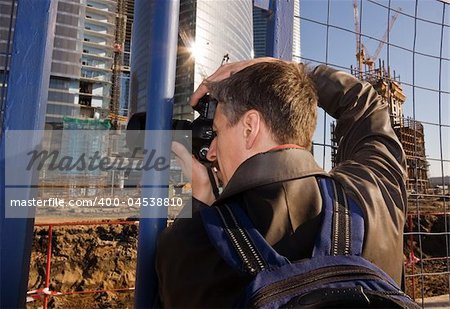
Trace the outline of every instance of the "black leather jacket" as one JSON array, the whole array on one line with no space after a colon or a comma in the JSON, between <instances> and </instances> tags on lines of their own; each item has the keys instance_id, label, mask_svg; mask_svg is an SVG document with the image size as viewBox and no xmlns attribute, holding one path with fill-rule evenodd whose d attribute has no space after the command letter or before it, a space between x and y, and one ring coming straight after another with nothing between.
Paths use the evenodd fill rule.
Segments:
<instances>
[{"instance_id":1,"label":"black leather jacket","mask_svg":"<svg viewBox=\"0 0 450 309\"><path fill-rule=\"evenodd\" d=\"M363 256L379 266L398 282L400 282L403 259L403 231L406 207L405 173L406 167L404 152L390 124L388 107L368 83L359 81L350 75L324 66L318 66L311 75L316 85L320 106L337 121L336 134L340 141L337 157L338 165L328 174L343 185L347 194L359 202L365 216L365 236ZM320 224L321 198L315 176L327 174L315 163L313 156L307 151L300 149L282 149L259 154L250 158L239 167L215 204L219 205L228 199L238 197L258 230L277 251L291 260L297 260L311 256L314 241ZM243 277L232 270L218 255L206 235L199 214L194 210L192 219L179 219L161 234L157 249L157 270L161 300L165 307L232 307L251 278ZM203 207L198 201L194 201L194 208Z\"/></svg>"}]
</instances>

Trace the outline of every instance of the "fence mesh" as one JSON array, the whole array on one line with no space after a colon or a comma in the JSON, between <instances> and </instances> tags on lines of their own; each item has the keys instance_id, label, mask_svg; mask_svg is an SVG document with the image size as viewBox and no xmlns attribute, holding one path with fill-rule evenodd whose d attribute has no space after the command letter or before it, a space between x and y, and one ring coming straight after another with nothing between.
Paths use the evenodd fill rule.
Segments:
<instances>
[{"instance_id":1,"label":"fence mesh","mask_svg":"<svg viewBox=\"0 0 450 309\"><path fill-rule=\"evenodd\" d=\"M405 230L404 252L405 258L405 290L420 303L425 297L450 294L449 199L450 151L449 147L450 125L450 2L446 0L300 0L300 15L295 17L301 21L301 53L295 56L312 66L322 63L342 69L373 83L385 82L390 86L382 94L391 106L391 116L392 124L404 146L408 161L408 204L409 208ZM0 126L2 125L10 59L17 0L0 0L0 112ZM322 112L314 139L314 154L318 162L328 171L332 166L337 142L333 139L333 119Z\"/></svg>"},{"instance_id":2,"label":"fence mesh","mask_svg":"<svg viewBox=\"0 0 450 309\"><path fill-rule=\"evenodd\" d=\"M403 145L407 156L408 172L408 212L404 243L406 291L420 303L425 297L449 294L450 259L449 254L449 193L450 157L449 144L450 122L450 11L449 1L427 0L406 1L392 0L359 0L329 1L301 1L299 18L301 22L301 60L313 66L322 63L342 69L368 81L376 86L384 83L385 87L376 87L390 106L392 125ZM336 142L333 138L334 120L322 112L314 140L314 154L317 161L326 169L333 167Z\"/></svg>"}]
</instances>

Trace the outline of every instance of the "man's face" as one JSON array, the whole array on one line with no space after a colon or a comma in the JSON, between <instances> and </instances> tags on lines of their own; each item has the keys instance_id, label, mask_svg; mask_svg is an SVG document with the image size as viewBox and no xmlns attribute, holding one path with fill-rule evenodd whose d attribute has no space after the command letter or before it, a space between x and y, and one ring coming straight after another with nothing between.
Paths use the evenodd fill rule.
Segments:
<instances>
[{"instance_id":1,"label":"man's face","mask_svg":"<svg viewBox=\"0 0 450 309\"><path fill-rule=\"evenodd\" d=\"M243 127L240 121L233 126L230 125L228 120L223 112L223 106L219 103L215 112L213 124L213 129L216 135L210 146L207 156L208 160L213 162L218 167L219 171L218 175L224 186L224 188L241 163L246 159L245 154L245 141L243 133Z\"/></svg>"}]
</instances>

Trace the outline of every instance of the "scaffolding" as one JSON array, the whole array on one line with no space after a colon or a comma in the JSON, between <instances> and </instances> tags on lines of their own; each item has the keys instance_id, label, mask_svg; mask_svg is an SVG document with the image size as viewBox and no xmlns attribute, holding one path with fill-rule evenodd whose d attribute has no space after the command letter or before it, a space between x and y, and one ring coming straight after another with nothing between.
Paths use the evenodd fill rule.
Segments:
<instances>
[{"instance_id":1,"label":"scaffolding","mask_svg":"<svg viewBox=\"0 0 450 309\"><path fill-rule=\"evenodd\" d=\"M112 77L112 91L109 115L109 119L111 120L113 128L117 128L120 121L121 122L126 122L128 118L119 116L120 99L121 95L121 80L123 60L123 52L126 34L127 16L127 0L117 0L116 25L114 48L113 72Z\"/></svg>"},{"instance_id":2,"label":"scaffolding","mask_svg":"<svg viewBox=\"0 0 450 309\"><path fill-rule=\"evenodd\" d=\"M406 101L406 97L398 80L394 73L392 76L388 67L387 71L380 60L380 67L371 71L362 72L362 79L372 84L382 98L389 106L391 125L400 141L403 147L406 156L407 164L407 189L409 193L416 194L427 194L430 188L428 176L428 169L429 165L426 158L424 129L422 123L419 121L403 117L403 105ZM331 141L331 159L333 168L336 164L336 157L338 145L338 141L335 135L335 122L330 123ZM361 76L361 72L352 68L352 72L356 77Z\"/></svg>"},{"instance_id":3,"label":"scaffolding","mask_svg":"<svg viewBox=\"0 0 450 309\"><path fill-rule=\"evenodd\" d=\"M408 175L407 186L408 191L412 193L423 194L427 193L429 188L428 171L428 167L429 165L426 159L425 150L425 144L424 129L421 123L410 118L408 118L403 121L403 125L395 128L395 131L401 142L406 156L408 170L407 171Z\"/></svg>"},{"instance_id":4,"label":"scaffolding","mask_svg":"<svg viewBox=\"0 0 450 309\"><path fill-rule=\"evenodd\" d=\"M426 194L429 187L428 174L428 163L426 158L424 129L422 123L409 117L405 118L403 114L403 105L406 101L406 97L404 93L399 80L394 71L392 75L390 68L385 68L384 62L379 61L379 68L365 73L364 79L371 83L389 107L391 124L403 147L406 156L408 177L407 182L407 189L410 193L414 193Z\"/></svg>"}]
</instances>

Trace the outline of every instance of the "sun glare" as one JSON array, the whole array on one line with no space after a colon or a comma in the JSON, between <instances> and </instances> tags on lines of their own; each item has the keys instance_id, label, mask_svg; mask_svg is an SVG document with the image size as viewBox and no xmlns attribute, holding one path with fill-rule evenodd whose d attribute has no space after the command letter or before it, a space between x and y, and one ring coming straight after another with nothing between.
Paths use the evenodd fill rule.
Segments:
<instances>
[{"instance_id":1,"label":"sun glare","mask_svg":"<svg viewBox=\"0 0 450 309\"><path fill-rule=\"evenodd\" d=\"M192 57L197 60L201 57L202 53L201 50L195 42L191 42L193 43L190 43L188 49Z\"/></svg>"}]
</instances>

